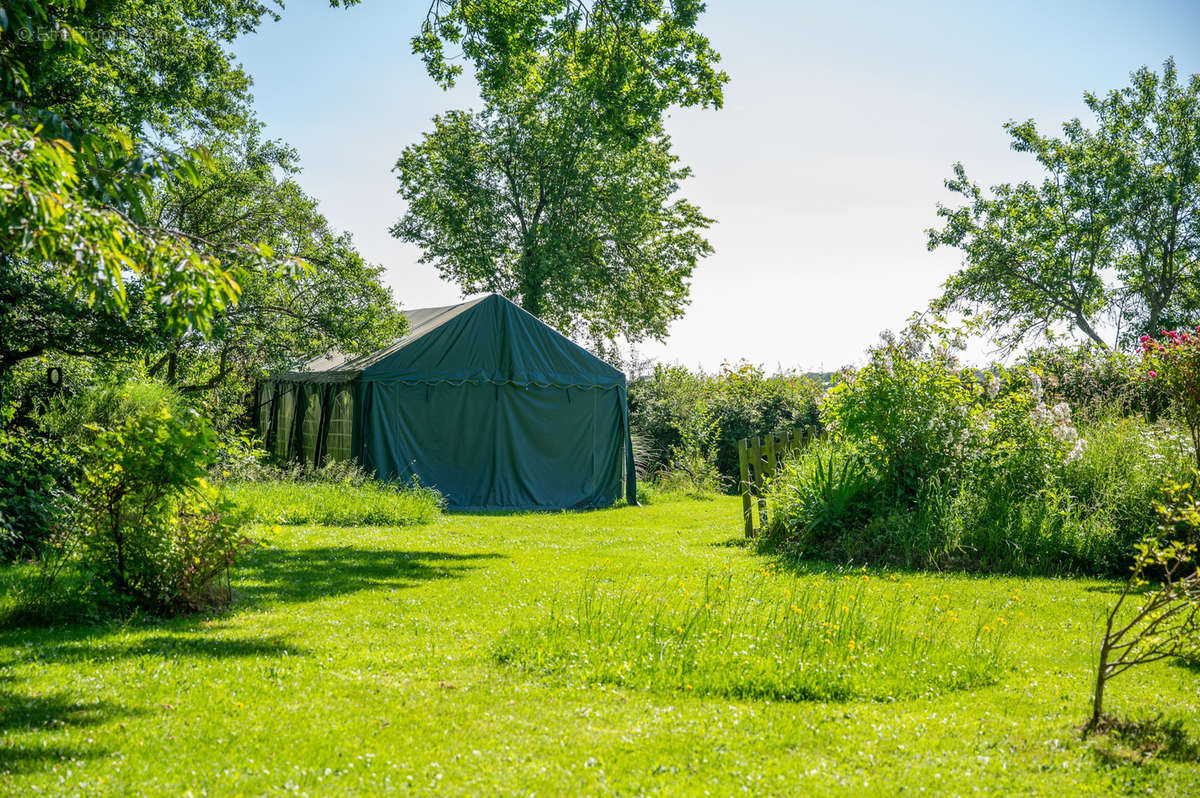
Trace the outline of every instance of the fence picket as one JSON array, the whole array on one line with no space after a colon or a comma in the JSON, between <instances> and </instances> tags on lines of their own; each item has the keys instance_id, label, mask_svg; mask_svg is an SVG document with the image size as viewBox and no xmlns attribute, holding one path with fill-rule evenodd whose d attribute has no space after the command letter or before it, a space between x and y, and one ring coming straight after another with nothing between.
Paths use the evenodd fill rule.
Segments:
<instances>
[{"instance_id":1,"label":"fence picket","mask_svg":"<svg viewBox=\"0 0 1200 798\"><path fill-rule=\"evenodd\" d=\"M788 429L738 440L737 444L739 463L739 489L742 494L742 505L745 533L748 538L753 537L767 525L767 510L765 496L765 480L773 476L784 461L808 443L809 435L807 429ZM758 527L756 531L755 522L756 514Z\"/></svg>"}]
</instances>

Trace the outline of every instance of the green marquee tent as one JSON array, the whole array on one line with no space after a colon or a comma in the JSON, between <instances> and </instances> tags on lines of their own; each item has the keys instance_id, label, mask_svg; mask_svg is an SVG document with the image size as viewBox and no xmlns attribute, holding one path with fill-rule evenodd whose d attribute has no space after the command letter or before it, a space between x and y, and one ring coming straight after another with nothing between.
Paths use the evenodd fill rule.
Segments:
<instances>
[{"instance_id":1,"label":"green marquee tent","mask_svg":"<svg viewBox=\"0 0 1200 798\"><path fill-rule=\"evenodd\" d=\"M636 492L624 375L503 297L493 294L458 305L406 311L410 332L376 353L351 358L337 355L311 360L296 370L258 386L257 426L268 448L278 459L310 462L354 459L381 479L418 480L443 492L450 507L462 509L571 509L607 506L619 497L624 473L626 497L634 505Z\"/></svg>"}]
</instances>

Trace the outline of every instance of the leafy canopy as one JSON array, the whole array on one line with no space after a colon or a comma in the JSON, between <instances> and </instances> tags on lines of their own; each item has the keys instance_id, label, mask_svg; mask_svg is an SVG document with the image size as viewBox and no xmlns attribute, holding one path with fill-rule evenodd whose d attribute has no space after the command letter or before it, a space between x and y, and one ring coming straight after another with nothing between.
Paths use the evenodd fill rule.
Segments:
<instances>
[{"instance_id":1,"label":"leafy canopy","mask_svg":"<svg viewBox=\"0 0 1200 798\"><path fill-rule=\"evenodd\" d=\"M254 129L235 139L225 138L207 142L214 166L197 181L161 181L150 205L155 216L168 226L225 247L244 240L261 241L282 255L302 260L307 268L286 274L274 269L242 270L239 301L216 315L206 334L187 333L171 336L153 349L152 376L162 376L184 393L210 391L209 398L235 410L239 408L241 393L248 380L293 365L297 360L333 350L356 354L373 350L403 334L404 322L390 291L382 282L382 268L363 261L348 233L335 232L318 209L317 202L302 191L292 177L298 170L296 153L279 141L261 141Z\"/></svg>"},{"instance_id":2,"label":"leafy canopy","mask_svg":"<svg viewBox=\"0 0 1200 798\"><path fill-rule=\"evenodd\" d=\"M943 227L929 231L929 247L952 246L964 252L963 267L948 280L938 306L985 310L1001 343L1011 348L1030 340L1049 337L1065 327L1103 346L1131 344L1140 335L1200 314L1200 293L1195 289L1200 263L1200 74L1182 81L1172 60L1165 61L1161 75L1143 67L1131 75L1131 86L1103 95L1085 94L1084 100L1097 119L1093 130L1076 118L1064 124L1061 137L1042 134L1032 121L1007 123L1013 149L1033 155L1044 173L1040 182L1004 183L987 192L968 179L964 167L957 163L946 187L966 200L960 207L938 206ZM1117 329L1115 341L1104 337L1105 326Z\"/></svg>"},{"instance_id":3,"label":"leafy canopy","mask_svg":"<svg viewBox=\"0 0 1200 798\"><path fill-rule=\"evenodd\" d=\"M238 299L243 269L296 268L296 263L278 260L268 246L239 242L226 248L158 225L145 211L157 179L196 180L209 165L206 152L185 147L184 135L233 130L249 122L249 81L223 47L273 13L267 5L249 0L176 3L165 0L13 0L0 13L0 264L6 272L30 273L61 288L62 302L81 301L102 313L121 318L130 311L128 285L135 282L148 301L161 309L170 328L206 330L214 317ZM19 316L21 309L6 301L1 311ZM29 347L6 351L6 361Z\"/></svg>"},{"instance_id":4,"label":"leafy canopy","mask_svg":"<svg viewBox=\"0 0 1200 798\"><path fill-rule=\"evenodd\" d=\"M392 229L393 235L423 247L423 259L466 292L497 291L516 298L524 308L566 332L589 338L600 351L619 338L661 337L686 304L689 278L698 260L712 250L700 232L712 222L697 207L676 195L690 171L674 158L660 118L671 105L720 105L725 74L715 70L717 55L695 26L702 4L521 3L434 3L415 47L436 80L450 86L461 70L445 58L446 43L459 44L475 72L485 105L481 112L452 111L434 119L434 130L404 152L395 166L408 210Z\"/></svg>"}]
</instances>

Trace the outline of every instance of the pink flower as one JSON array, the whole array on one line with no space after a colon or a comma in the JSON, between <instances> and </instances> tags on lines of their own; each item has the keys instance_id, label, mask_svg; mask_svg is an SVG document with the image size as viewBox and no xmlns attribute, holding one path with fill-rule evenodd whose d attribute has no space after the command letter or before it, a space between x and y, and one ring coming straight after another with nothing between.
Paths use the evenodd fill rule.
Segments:
<instances>
[{"instance_id":1,"label":"pink flower","mask_svg":"<svg viewBox=\"0 0 1200 798\"><path fill-rule=\"evenodd\" d=\"M1155 378L1158 376L1156 371L1152 370L1148 373L1150 378Z\"/></svg>"}]
</instances>

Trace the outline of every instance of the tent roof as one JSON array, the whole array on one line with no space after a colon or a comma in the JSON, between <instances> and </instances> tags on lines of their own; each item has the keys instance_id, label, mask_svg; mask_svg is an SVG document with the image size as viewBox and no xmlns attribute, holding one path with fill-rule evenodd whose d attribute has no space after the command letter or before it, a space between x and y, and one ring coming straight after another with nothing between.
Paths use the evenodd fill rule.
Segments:
<instances>
[{"instance_id":1,"label":"tent roof","mask_svg":"<svg viewBox=\"0 0 1200 798\"><path fill-rule=\"evenodd\" d=\"M625 385L623 374L499 294L490 294L456 305L403 311L409 323L408 333L390 345L367 355L351 357L336 353L310 360L284 376L285 380L315 382L344 382L359 378L373 381L423 383L454 382L479 382L586 387Z\"/></svg>"}]
</instances>

